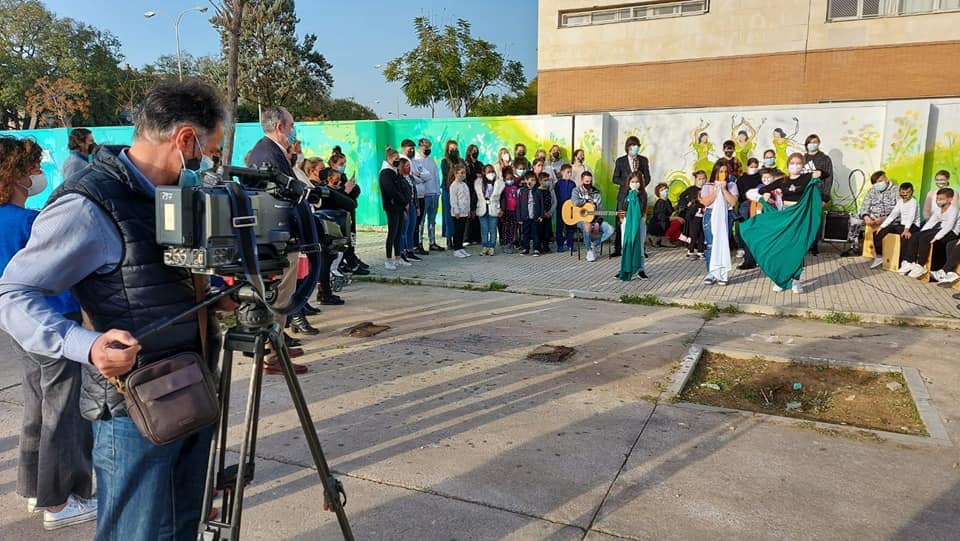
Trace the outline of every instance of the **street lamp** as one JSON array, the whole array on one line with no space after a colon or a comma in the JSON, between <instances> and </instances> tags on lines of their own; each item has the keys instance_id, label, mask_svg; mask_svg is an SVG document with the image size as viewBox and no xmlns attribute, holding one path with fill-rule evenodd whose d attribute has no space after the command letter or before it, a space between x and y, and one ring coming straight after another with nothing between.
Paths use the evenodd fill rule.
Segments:
<instances>
[{"instance_id":1,"label":"street lamp","mask_svg":"<svg viewBox=\"0 0 960 541\"><path fill-rule=\"evenodd\" d=\"M180 36L179 27L184 15L190 12L194 12L205 13L209 9L205 6L197 6L183 10L179 13L175 23L175 28L177 51L178 73L180 82L183 80L182 64L182 60L180 44ZM157 12L153 11L147 11L143 14L145 18L151 18L157 15Z\"/></svg>"}]
</instances>

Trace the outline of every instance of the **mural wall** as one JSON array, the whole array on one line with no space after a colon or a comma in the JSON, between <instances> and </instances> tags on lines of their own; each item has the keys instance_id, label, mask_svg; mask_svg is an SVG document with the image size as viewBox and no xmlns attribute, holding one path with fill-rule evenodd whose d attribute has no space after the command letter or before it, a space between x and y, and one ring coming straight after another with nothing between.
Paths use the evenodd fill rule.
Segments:
<instances>
[{"instance_id":1,"label":"mural wall","mask_svg":"<svg viewBox=\"0 0 960 541\"><path fill-rule=\"evenodd\" d=\"M775 149L778 165L784 166L789 153L803 150L803 141L808 133L817 133L835 165L834 206L852 208L864 196L866 177L882 167L895 182L913 182L923 194L933 183L933 174L941 168L951 171L953 187L960 189L960 100L909 101L811 105L787 107L670 110L567 116L551 116L433 119L410 119L383 121L297 123L297 131L306 156L328 157L337 144L347 156L347 176L355 175L362 192L357 222L366 225L384 225L377 180L385 146L398 147L402 139L426 137L434 143L434 156L439 163L447 139L457 140L464 155L468 144L478 145L482 163L494 162L501 146L512 152L515 142L526 143L530 159L536 149L559 145L567 162L575 149L582 149L609 206L615 199L616 189L610 181L615 159L624 153L625 139L633 134L641 140L641 152L651 160L650 193L658 182L667 182L675 198L691 181L693 170L710 170L725 139L735 139L739 158L760 157L765 149ZM60 170L69 153L67 146L68 129L13 132L18 137L34 137L44 149L43 167L51 184L46 192L30 199L27 206L40 209L52 189L62 182ZM237 130L234 156L237 164L262 135L259 124L240 124ZM130 144L132 127L91 128L98 143Z\"/></svg>"}]
</instances>

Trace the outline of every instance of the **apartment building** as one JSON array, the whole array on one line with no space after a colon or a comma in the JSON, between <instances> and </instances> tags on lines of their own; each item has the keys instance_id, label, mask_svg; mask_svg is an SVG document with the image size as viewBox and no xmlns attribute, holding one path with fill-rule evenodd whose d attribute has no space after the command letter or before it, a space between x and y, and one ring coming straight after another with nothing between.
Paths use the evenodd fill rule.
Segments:
<instances>
[{"instance_id":1,"label":"apartment building","mask_svg":"<svg viewBox=\"0 0 960 541\"><path fill-rule=\"evenodd\" d=\"M651 0L631 2L595 0L539 0L538 68L539 114L666 108L766 105L960 96L960 0Z\"/></svg>"}]
</instances>

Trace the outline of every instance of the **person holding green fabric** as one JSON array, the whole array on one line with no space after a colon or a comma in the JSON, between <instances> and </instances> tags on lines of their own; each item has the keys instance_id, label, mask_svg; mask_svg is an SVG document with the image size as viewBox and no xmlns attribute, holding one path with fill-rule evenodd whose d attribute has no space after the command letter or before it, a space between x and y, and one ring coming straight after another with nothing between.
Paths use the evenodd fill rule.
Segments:
<instances>
[{"instance_id":1,"label":"person holding green fabric","mask_svg":"<svg viewBox=\"0 0 960 541\"><path fill-rule=\"evenodd\" d=\"M788 175L749 191L747 195L751 201L759 201L763 207L763 212L741 223L741 234L762 271L774 282L773 290L779 292L789 287L797 295L804 292L800 279L804 268L804 257L821 226L822 195L820 189L820 171L803 174L804 156L795 152L788 158ZM763 199L762 195L774 193L779 189L782 193L783 209L778 212L776 207Z\"/></svg>"},{"instance_id":2,"label":"person holding green fabric","mask_svg":"<svg viewBox=\"0 0 960 541\"><path fill-rule=\"evenodd\" d=\"M642 174L634 173L627 178L629 190L624 199L626 216L621 220L622 243L620 272L615 276L622 281L631 281L635 274L641 281L650 279L645 272L644 246L646 235L645 210L647 205L647 193L643 190L644 180Z\"/></svg>"}]
</instances>

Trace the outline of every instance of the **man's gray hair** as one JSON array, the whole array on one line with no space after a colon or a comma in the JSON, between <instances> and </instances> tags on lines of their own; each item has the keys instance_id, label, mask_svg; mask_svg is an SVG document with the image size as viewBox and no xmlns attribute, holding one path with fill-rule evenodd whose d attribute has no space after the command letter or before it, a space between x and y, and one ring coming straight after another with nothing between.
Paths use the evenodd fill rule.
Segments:
<instances>
[{"instance_id":1,"label":"man's gray hair","mask_svg":"<svg viewBox=\"0 0 960 541\"><path fill-rule=\"evenodd\" d=\"M286 122L286 118L289 113L286 108L279 106L269 106L262 109L260 121L262 129L265 134L269 134L274 132L277 124Z\"/></svg>"},{"instance_id":2,"label":"man's gray hair","mask_svg":"<svg viewBox=\"0 0 960 541\"><path fill-rule=\"evenodd\" d=\"M229 118L225 105L215 87L200 81L193 80L184 82L162 83L150 89L138 108L134 117L134 138L145 138L161 141L169 139L179 127L185 124L192 126L204 135L209 135L221 124L228 122Z\"/></svg>"}]
</instances>

